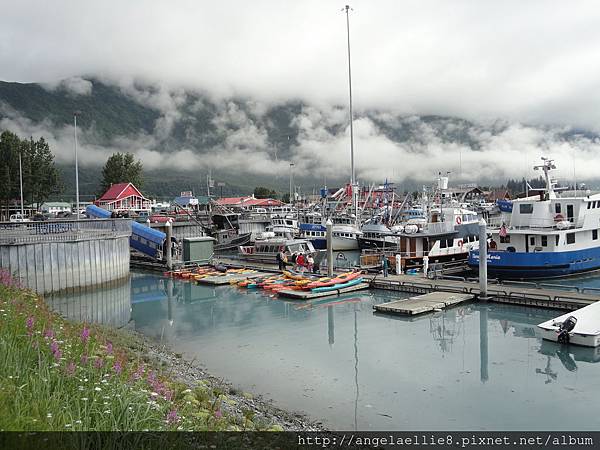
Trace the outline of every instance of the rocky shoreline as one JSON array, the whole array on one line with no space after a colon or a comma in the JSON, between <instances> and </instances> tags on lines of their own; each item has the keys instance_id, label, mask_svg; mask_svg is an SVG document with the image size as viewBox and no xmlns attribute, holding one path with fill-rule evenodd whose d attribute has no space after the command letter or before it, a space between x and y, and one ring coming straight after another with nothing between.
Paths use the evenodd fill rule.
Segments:
<instances>
[{"instance_id":1,"label":"rocky shoreline","mask_svg":"<svg viewBox=\"0 0 600 450\"><path fill-rule=\"evenodd\" d=\"M289 411L279 408L270 400L241 391L225 380L211 375L195 361L189 361L180 354L172 351L166 346L158 343L135 331L128 329L121 330L132 337L133 344L128 347L140 357L157 367L161 367L164 373L168 373L171 378L192 387L201 383L225 396L227 401L223 401L223 408L229 413L242 419L249 410L253 415L253 420L271 424L282 431L292 431L315 432L327 431L324 425L320 422L312 420L302 413Z\"/></svg>"}]
</instances>

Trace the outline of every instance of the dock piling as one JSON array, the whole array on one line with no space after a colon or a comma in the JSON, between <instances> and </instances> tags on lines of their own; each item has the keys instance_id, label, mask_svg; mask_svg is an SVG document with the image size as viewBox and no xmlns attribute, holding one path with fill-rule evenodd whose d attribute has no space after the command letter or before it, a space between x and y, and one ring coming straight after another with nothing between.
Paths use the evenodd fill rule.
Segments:
<instances>
[{"instance_id":1,"label":"dock piling","mask_svg":"<svg viewBox=\"0 0 600 450\"><path fill-rule=\"evenodd\" d=\"M327 276L331 278L333 275L333 253L332 232L333 223L329 218L326 223L326 228L327 250Z\"/></svg>"},{"instance_id":2,"label":"dock piling","mask_svg":"<svg viewBox=\"0 0 600 450\"><path fill-rule=\"evenodd\" d=\"M172 234L172 227L170 222L167 222L166 225L166 249L165 253L166 257L166 262L167 268L168 270L172 270L173 265L172 264L172 246L171 242Z\"/></svg>"},{"instance_id":3,"label":"dock piling","mask_svg":"<svg viewBox=\"0 0 600 450\"><path fill-rule=\"evenodd\" d=\"M402 275L402 258L400 254L396 254L396 274L398 275Z\"/></svg>"},{"instance_id":4,"label":"dock piling","mask_svg":"<svg viewBox=\"0 0 600 450\"><path fill-rule=\"evenodd\" d=\"M429 261L428 256L424 256L423 259L423 277L426 278L428 277Z\"/></svg>"},{"instance_id":5,"label":"dock piling","mask_svg":"<svg viewBox=\"0 0 600 450\"><path fill-rule=\"evenodd\" d=\"M479 281L480 289L479 300L486 301L489 299L487 292L487 242L486 221L482 218L479 222Z\"/></svg>"}]
</instances>

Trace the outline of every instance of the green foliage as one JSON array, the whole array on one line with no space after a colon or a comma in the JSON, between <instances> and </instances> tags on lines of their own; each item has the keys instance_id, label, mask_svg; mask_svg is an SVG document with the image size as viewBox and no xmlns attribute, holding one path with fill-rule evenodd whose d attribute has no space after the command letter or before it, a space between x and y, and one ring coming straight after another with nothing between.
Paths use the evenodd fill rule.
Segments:
<instances>
[{"instance_id":1,"label":"green foliage","mask_svg":"<svg viewBox=\"0 0 600 450\"><path fill-rule=\"evenodd\" d=\"M288 193L284 193L281 198L281 201L284 203L290 203L290 194Z\"/></svg>"},{"instance_id":2,"label":"green foliage","mask_svg":"<svg viewBox=\"0 0 600 450\"><path fill-rule=\"evenodd\" d=\"M142 164L140 160L136 161L131 153L115 153L110 156L102 170L102 174L101 193L106 192L112 184L127 182L133 183L139 190L143 183Z\"/></svg>"},{"instance_id":3,"label":"green foliage","mask_svg":"<svg viewBox=\"0 0 600 450\"><path fill-rule=\"evenodd\" d=\"M161 372L158 362L146 361L138 352L145 349L129 333L101 326L73 323L50 311L44 301L32 292L20 289L5 269L0 270L0 410L8 413L0 415L0 431L95 431L190 430L197 431L258 430L268 428L271 424L255 424L253 415L247 413L236 415L230 411L236 403L202 379L192 388Z\"/></svg>"},{"instance_id":4,"label":"green foliage","mask_svg":"<svg viewBox=\"0 0 600 450\"><path fill-rule=\"evenodd\" d=\"M20 198L19 173L19 155L21 155L21 162L23 178L23 189L24 201L40 204L46 201L49 197L62 191L63 186L60 174L54 163L54 157L47 142L42 138L34 142L33 138L22 140L15 134L9 131L4 131L0 136L0 158L4 163L0 169L0 200L7 204L10 200Z\"/></svg>"},{"instance_id":5,"label":"green foliage","mask_svg":"<svg viewBox=\"0 0 600 450\"><path fill-rule=\"evenodd\" d=\"M276 199L277 197L277 192L274 190L264 187L260 186L254 188L254 197L258 199L272 198Z\"/></svg>"}]
</instances>

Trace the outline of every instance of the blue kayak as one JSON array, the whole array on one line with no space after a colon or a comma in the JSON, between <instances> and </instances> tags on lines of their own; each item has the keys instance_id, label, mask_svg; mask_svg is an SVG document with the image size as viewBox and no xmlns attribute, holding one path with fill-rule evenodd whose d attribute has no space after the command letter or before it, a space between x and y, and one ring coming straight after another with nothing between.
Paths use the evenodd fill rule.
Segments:
<instances>
[{"instance_id":1,"label":"blue kayak","mask_svg":"<svg viewBox=\"0 0 600 450\"><path fill-rule=\"evenodd\" d=\"M357 285L363 282L363 279L364 278L360 277L349 281L345 283L341 283L330 286L315 288L314 288L310 291L316 293L324 292L333 291L353 286Z\"/></svg>"}]
</instances>

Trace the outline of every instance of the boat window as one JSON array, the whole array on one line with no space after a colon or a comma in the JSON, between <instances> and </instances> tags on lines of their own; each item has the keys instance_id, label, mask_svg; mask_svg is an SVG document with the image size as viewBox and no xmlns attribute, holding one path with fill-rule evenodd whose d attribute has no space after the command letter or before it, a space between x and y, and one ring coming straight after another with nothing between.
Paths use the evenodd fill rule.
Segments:
<instances>
[{"instance_id":1,"label":"boat window","mask_svg":"<svg viewBox=\"0 0 600 450\"><path fill-rule=\"evenodd\" d=\"M559 203L555 203L555 213L557 214L561 213L561 204Z\"/></svg>"},{"instance_id":2,"label":"boat window","mask_svg":"<svg viewBox=\"0 0 600 450\"><path fill-rule=\"evenodd\" d=\"M542 235L541 238L541 244L544 248L545 247L548 245L548 240L546 235Z\"/></svg>"},{"instance_id":3,"label":"boat window","mask_svg":"<svg viewBox=\"0 0 600 450\"><path fill-rule=\"evenodd\" d=\"M558 246L559 244L559 235L556 235L555 238L555 245Z\"/></svg>"},{"instance_id":4,"label":"boat window","mask_svg":"<svg viewBox=\"0 0 600 450\"><path fill-rule=\"evenodd\" d=\"M571 244L575 243L575 233L567 233L566 238L566 240L567 244Z\"/></svg>"},{"instance_id":5,"label":"boat window","mask_svg":"<svg viewBox=\"0 0 600 450\"><path fill-rule=\"evenodd\" d=\"M519 212L522 214L532 214L533 210L533 204L529 204L527 203L525 204L520 204L519 207Z\"/></svg>"},{"instance_id":6,"label":"boat window","mask_svg":"<svg viewBox=\"0 0 600 450\"><path fill-rule=\"evenodd\" d=\"M532 236L530 238L530 244L531 246L535 246L535 238L536 237Z\"/></svg>"},{"instance_id":7,"label":"boat window","mask_svg":"<svg viewBox=\"0 0 600 450\"><path fill-rule=\"evenodd\" d=\"M590 209L591 205L591 202L587 202L587 209Z\"/></svg>"},{"instance_id":8,"label":"boat window","mask_svg":"<svg viewBox=\"0 0 600 450\"><path fill-rule=\"evenodd\" d=\"M592 230L592 240L597 240L598 238L598 230L596 229L594 230Z\"/></svg>"}]
</instances>

